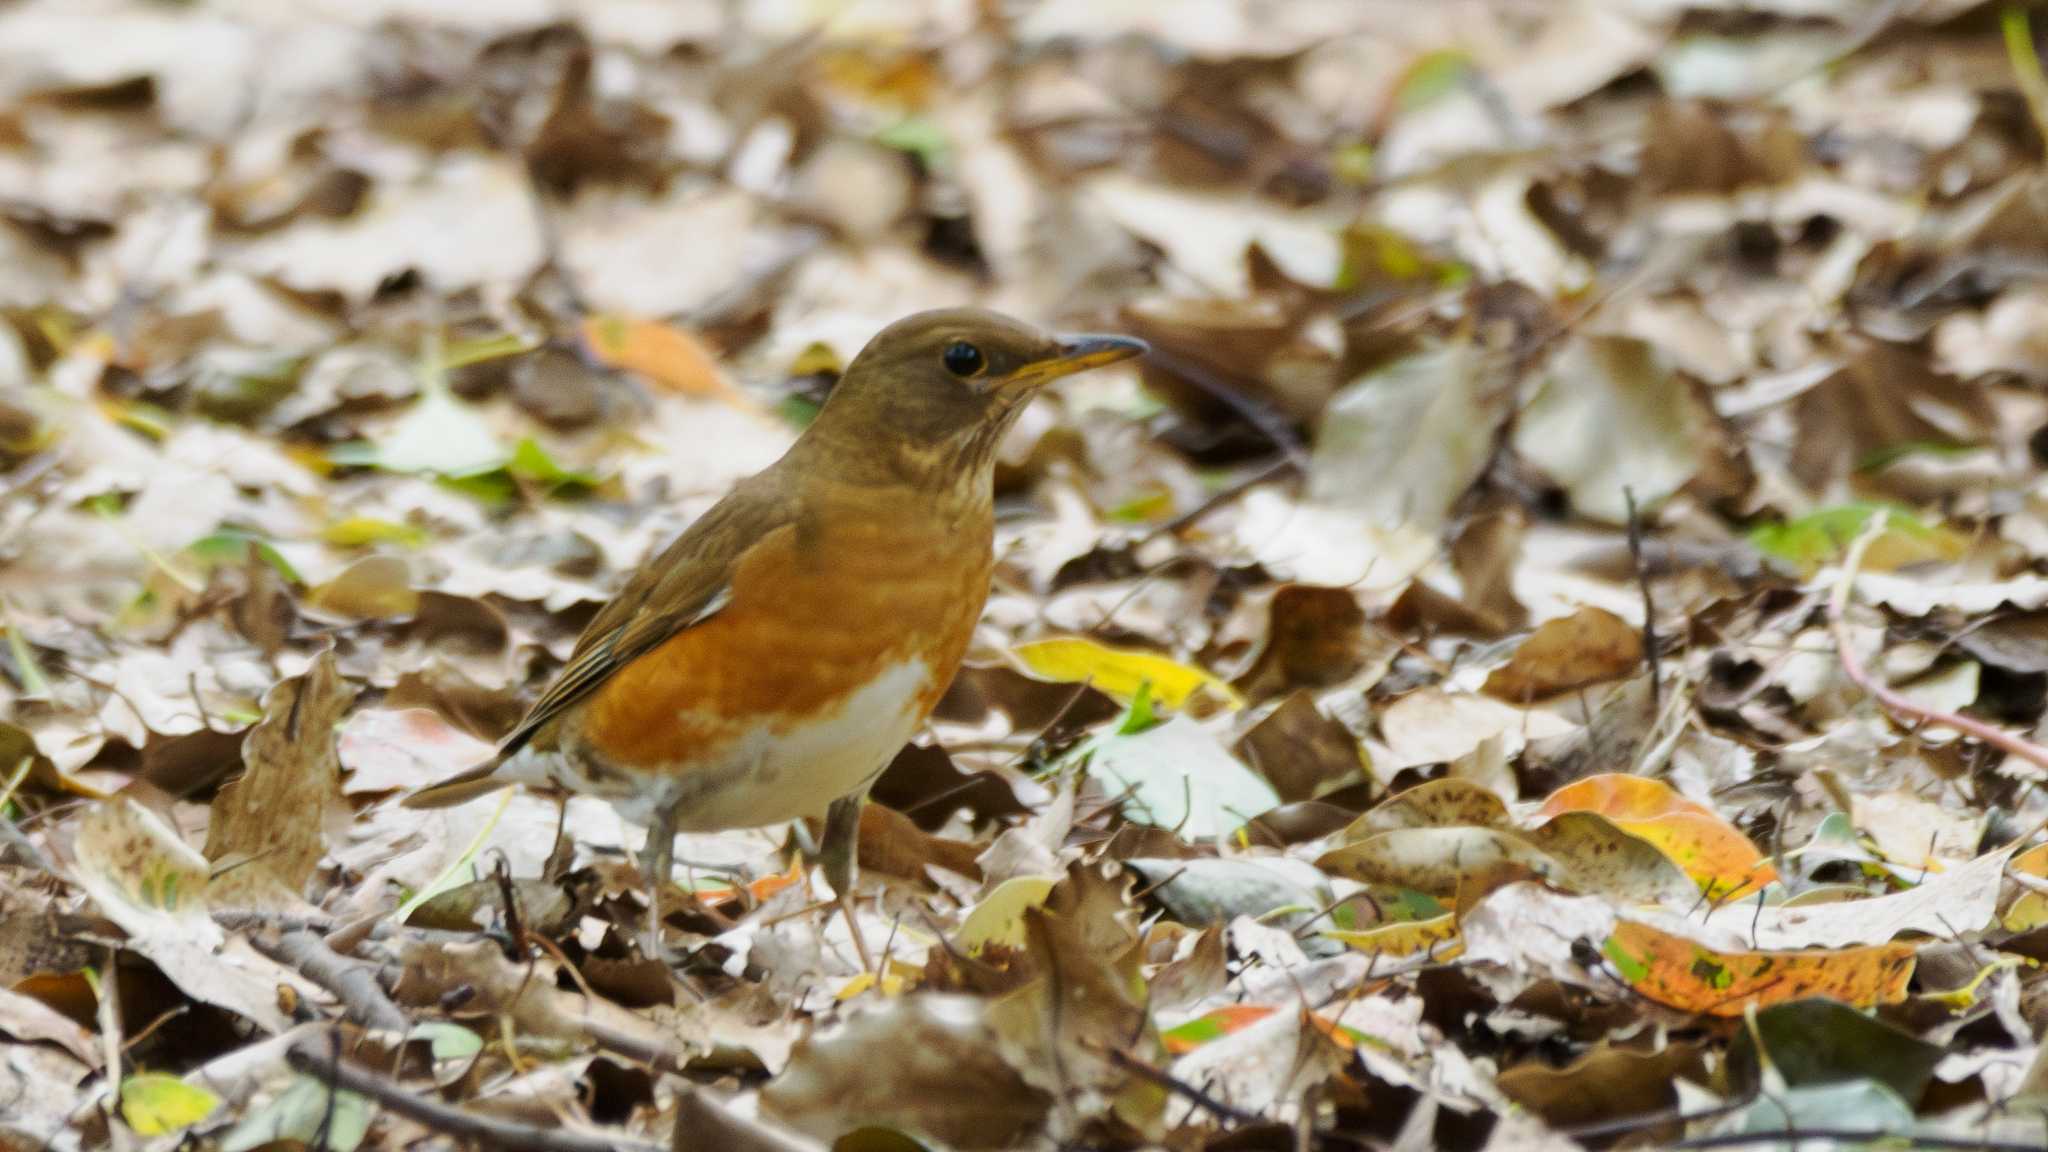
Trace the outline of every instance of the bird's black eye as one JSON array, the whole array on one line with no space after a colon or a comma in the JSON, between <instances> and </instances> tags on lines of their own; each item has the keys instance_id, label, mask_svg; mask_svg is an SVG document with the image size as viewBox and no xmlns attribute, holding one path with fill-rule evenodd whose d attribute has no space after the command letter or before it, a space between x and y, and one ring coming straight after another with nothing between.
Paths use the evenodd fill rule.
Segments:
<instances>
[{"instance_id":1,"label":"bird's black eye","mask_svg":"<svg viewBox=\"0 0 2048 1152\"><path fill-rule=\"evenodd\" d=\"M942 354L942 362L949 373L961 378L970 378L980 373L985 367L985 359L980 349L973 344L963 341L955 341L946 346Z\"/></svg>"}]
</instances>

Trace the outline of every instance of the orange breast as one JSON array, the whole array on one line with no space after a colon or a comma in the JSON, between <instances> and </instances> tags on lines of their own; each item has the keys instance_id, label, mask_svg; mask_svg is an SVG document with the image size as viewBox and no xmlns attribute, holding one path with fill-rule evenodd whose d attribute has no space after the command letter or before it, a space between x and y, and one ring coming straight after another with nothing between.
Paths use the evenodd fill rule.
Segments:
<instances>
[{"instance_id":1,"label":"orange breast","mask_svg":"<svg viewBox=\"0 0 2048 1152\"><path fill-rule=\"evenodd\" d=\"M916 494L904 493L820 511L808 532L791 525L772 533L743 556L734 573L730 604L623 668L593 695L578 723L583 743L615 764L642 769L686 768L694 760L713 760L723 747L762 725L788 726L831 710L893 665L918 657L931 669L932 685L918 707L919 724L957 672L985 602L992 565L991 521L984 507L949 516L919 505Z\"/></svg>"}]
</instances>

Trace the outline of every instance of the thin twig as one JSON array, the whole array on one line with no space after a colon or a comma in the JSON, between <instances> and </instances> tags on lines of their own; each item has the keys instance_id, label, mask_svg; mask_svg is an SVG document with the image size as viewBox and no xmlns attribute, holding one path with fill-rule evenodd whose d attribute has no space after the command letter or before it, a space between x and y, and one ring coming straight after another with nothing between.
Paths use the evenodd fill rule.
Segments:
<instances>
[{"instance_id":1,"label":"thin twig","mask_svg":"<svg viewBox=\"0 0 2048 1152\"><path fill-rule=\"evenodd\" d=\"M1232 380L1200 363L1153 345L1148 360L1230 409L1261 435L1297 467L1307 468L1308 452L1289 426L1285 417L1271 405L1248 394Z\"/></svg>"},{"instance_id":2,"label":"thin twig","mask_svg":"<svg viewBox=\"0 0 2048 1152\"><path fill-rule=\"evenodd\" d=\"M1837 646L1839 662L1848 678L1871 695L1885 710L1926 723L1947 727L2047 769L2048 749L1965 715L1924 706L1873 679L1855 652L1848 629L1847 610L1863 557L1870 544L1886 529L1887 513L1880 508L1850 546L1843 561L1841 573L1833 589L1826 609L1830 628Z\"/></svg>"},{"instance_id":3,"label":"thin twig","mask_svg":"<svg viewBox=\"0 0 2048 1152\"><path fill-rule=\"evenodd\" d=\"M287 1050L287 1063L295 1070L330 1081L330 1087L357 1093L434 1131L460 1139L476 1141L487 1147L538 1152L666 1152L660 1145L628 1138L620 1134L590 1134L536 1126L465 1111L416 1094L390 1079L346 1062L331 1066L323 1055L300 1045Z\"/></svg>"},{"instance_id":4,"label":"thin twig","mask_svg":"<svg viewBox=\"0 0 2048 1152\"><path fill-rule=\"evenodd\" d=\"M1627 541L1643 604L1644 618L1642 633L1644 656L1650 676L1653 716L1662 715L1660 653L1655 621L1655 606L1650 585L1649 574L1644 555L1641 522L1632 488L1624 485L1623 491L1627 514Z\"/></svg>"},{"instance_id":5,"label":"thin twig","mask_svg":"<svg viewBox=\"0 0 2048 1152\"><path fill-rule=\"evenodd\" d=\"M335 995L346 1010L346 1018L370 1029L402 1033L410 1031L411 1021L386 994L377 979L375 965L342 956L311 930L295 929L271 938L262 933L250 933L250 942L259 951L299 973L312 982Z\"/></svg>"},{"instance_id":6,"label":"thin twig","mask_svg":"<svg viewBox=\"0 0 2048 1152\"><path fill-rule=\"evenodd\" d=\"M1886 1130L1818 1127L1718 1133L1679 1140L1665 1146L1671 1149L1700 1149L1734 1147L1770 1143L1826 1140L1846 1144L1884 1144L1889 1146L1960 1152L2040 1152L2042 1144L1990 1140L1976 1137L1907 1133Z\"/></svg>"},{"instance_id":7,"label":"thin twig","mask_svg":"<svg viewBox=\"0 0 2048 1152\"><path fill-rule=\"evenodd\" d=\"M1147 543L1164 536L1175 535L1220 508L1236 500L1255 487L1301 466L1296 459L1285 455L1233 482L1209 496L1199 505L1153 528L1140 542Z\"/></svg>"},{"instance_id":8,"label":"thin twig","mask_svg":"<svg viewBox=\"0 0 2048 1152\"><path fill-rule=\"evenodd\" d=\"M1180 1096L1215 1116L1235 1126L1264 1122L1264 1117L1219 1100L1197 1087L1125 1051L1112 1047L1104 1050L1112 1063L1149 1081L1175 1095Z\"/></svg>"}]
</instances>

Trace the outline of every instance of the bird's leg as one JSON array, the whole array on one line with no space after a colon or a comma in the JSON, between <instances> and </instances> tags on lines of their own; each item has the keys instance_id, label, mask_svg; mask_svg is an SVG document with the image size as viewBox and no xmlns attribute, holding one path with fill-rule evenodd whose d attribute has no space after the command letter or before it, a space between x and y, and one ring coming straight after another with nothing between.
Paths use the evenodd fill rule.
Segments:
<instances>
[{"instance_id":1,"label":"bird's leg","mask_svg":"<svg viewBox=\"0 0 2048 1152\"><path fill-rule=\"evenodd\" d=\"M648 885L649 909L648 933L646 955L659 960L665 957L663 946L661 898L669 883L673 864L673 852L677 811L672 805L657 810L648 829L647 840L642 849L642 864Z\"/></svg>"},{"instance_id":2,"label":"bird's leg","mask_svg":"<svg viewBox=\"0 0 2048 1152\"><path fill-rule=\"evenodd\" d=\"M847 922L855 949L864 971L872 970L872 966L856 916L854 902L861 807L865 799L865 789L834 801L828 808L820 852L820 859L827 881L835 892L838 905Z\"/></svg>"},{"instance_id":3,"label":"bird's leg","mask_svg":"<svg viewBox=\"0 0 2048 1152\"><path fill-rule=\"evenodd\" d=\"M558 880L567 873L573 861L574 846L566 837L567 804L570 794L563 792L558 797L558 817L549 855L543 866L543 877L551 881Z\"/></svg>"}]
</instances>

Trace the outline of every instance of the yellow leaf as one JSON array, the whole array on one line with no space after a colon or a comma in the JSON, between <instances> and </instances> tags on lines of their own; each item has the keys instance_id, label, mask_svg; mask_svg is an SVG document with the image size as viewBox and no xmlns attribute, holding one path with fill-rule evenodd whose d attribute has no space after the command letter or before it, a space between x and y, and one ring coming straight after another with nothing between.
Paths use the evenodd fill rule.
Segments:
<instances>
[{"instance_id":1,"label":"yellow leaf","mask_svg":"<svg viewBox=\"0 0 2048 1152\"><path fill-rule=\"evenodd\" d=\"M971 956L978 956L992 944L1022 949L1026 943L1025 909L1043 905L1059 878L1047 876L1016 876L1002 882L968 912L954 938L954 945Z\"/></svg>"},{"instance_id":2,"label":"yellow leaf","mask_svg":"<svg viewBox=\"0 0 2048 1152\"><path fill-rule=\"evenodd\" d=\"M385 542L395 543L410 548L420 547L427 542L428 534L424 529L413 525L367 516L348 516L327 525L322 531L322 539L327 543L341 547L358 547Z\"/></svg>"},{"instance_id":3,"label":"yellow leaf","mask_svg":"<svg viewBox=\"0 0 2048 1152\"><path fill-rule=\"evenodd\" d=\"M1180 708L1199 691L1213 695L1234 709L1243 707L1243 698L1225 682L1200 669L1152 653L1109 647L1081 637L1062 637L1019 644L1012 652L1028 671L1044 679L1068 683L1087 682L1120 702L1128 703L1147 682L1154 699L1170 707Z\"/></svg>"},{"instance_id":4,"label":"yellow leaf","mask_svg":"<svg viewBox=\"0 0 2048 1152\"><path fill-rule=\"evenodd\" d=\"M2048 923L2048 894L2030 889L2024 889L2001 918L2002 927L2011 932L2026 932ZM2048 878L2048 843L2034 847L2014 857L2008 865L2011 871L2039 879Z\"/></svg>"},{"instance_id":5,"label":"yellow leaf","mask_svg":"<svg viewBox=\"0 0 2048 1152\"><path fill-rule=\"evenodd\" d=\"M1435 960L1450 960L1463 951L1454 912L1426 920L1390 923L1363 930L1329 930L1325 935L1367 954L1397 957L1428 951Z\"/></svg>"},{"instance_id":6,"label":"yellow leaf","mask_svg":"<svg viewBox=\"0 0 2048 1152\"><path fill-rule=\"evenodd\" d=\"M878 991L883 998L898 997L915 985L914 981L923 974L920 968L901 961L891 960L886 971L878 981L874 972L864 971L853 976L840 986L834 997L839 1002L849 1001L869 991Z\"/></svg>"},{"instance_id":7,"label":"yellow leaf","mask_svg":"<svg viewBox=\"0 0 2048 1152\"><path fill-rule=\"evenodd\" d=\"M143 1073L126 1078L121 1084L120 1107L123 1119L139 1136L158 1136L182 1130L206 1118L220 1105L219 1098L204 1088L189 1084L177 1077L159 1073Z\"/></svg>"}]
</instances>

